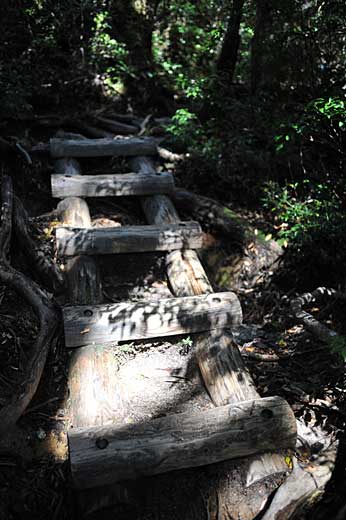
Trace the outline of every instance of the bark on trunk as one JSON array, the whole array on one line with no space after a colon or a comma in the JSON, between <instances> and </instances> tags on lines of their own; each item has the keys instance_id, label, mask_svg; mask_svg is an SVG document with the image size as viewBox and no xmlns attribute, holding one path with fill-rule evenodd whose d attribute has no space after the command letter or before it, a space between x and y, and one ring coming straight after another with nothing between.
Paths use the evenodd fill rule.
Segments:
<instances>
[{"instance_id":1,"label":"bark on trunk","mask_svg":"<svg viewBox=\"0 0 346 520\"><path fill-rule=\"evenodd\" d=\"M240 41L240 37L239 30L243 12L244 0L233 0L230 14L221 49L216 62L216 68L218 75L226 77L228 82L231 83L234 76L236 66Z\"/></svg>"}]
</instances>

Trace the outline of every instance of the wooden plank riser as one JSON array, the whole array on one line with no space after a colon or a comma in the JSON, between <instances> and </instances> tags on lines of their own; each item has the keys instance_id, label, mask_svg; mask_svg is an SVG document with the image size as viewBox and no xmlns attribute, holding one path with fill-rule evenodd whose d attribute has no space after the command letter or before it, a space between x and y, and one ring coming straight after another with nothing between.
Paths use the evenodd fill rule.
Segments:
<instances>
[{"instance_id":1,"label":"wooden plank riser","mask_svg":"<svg viewBox=\"0 0 346 520\"><path fill-rule=\"evenodd\" d=\"M112 156L134 156L143 154L146 155L155 155L157 152L157 145L154 139L145 137L141 138L120 139L103 138L99 139L70 140L59 138L54 138L50 139L50 152L53 158L68 157L89 157Z\"/></svg>"},{"instance_id":2,"label":"wooden plank riser","mask_svg":"<svg viewBox=\"0 0 346 520\"><path fill-rule=\"evenodd\" d=\"M110 426L69 430L69 441L71 465L74 482L81 488L103 485L107 483L149 475L153 475L184 468L210 464L225 460L246 456L266 450L294 447L296 438L296 425L294 416L287 402L278 396L264 399L253 400L200 412L171 415L144 423L114 428Z\"/></svg>"},{"instance_id":3,"label":"wooden plank riser","mask_svg":"<svg viewBox=\"0 0 346 520\"><path fill-rule=\"evenodd\" d=\"M203 235L199 224L195 222L185 222L176 225L156 226L138 226L82 229L65 227L58 227L56 230L56 237L57 249L59 256L93 255L150 252L161 251L169 251L188 248L198 249L202 247L203 239Z\"/></svg>"},{"instance_id":4,"label":"wooden plank riser","mask_svg":"<svg viewBox=\"0 0 346 520\"><path fill-rule=\"evenodd\" d=\"M87 344L117 341L124 341L169 336L237 326L242 322L242 313L238 298L235 294L231 292L192 297L166 299L159 302L125 303L107 305L67 307L63 308L65 333L65 342L67 347L75 347Z\"/></svg>"},{"instance_id":5,"label":"wooden plank riser","mask_svg":"<svg viewBox=\"0 0 346 520\"><path fill-rule=\"evenodd\" d=\"M82 197L125 196L142 196L154 194L158 194L171 193L174 189L174 180L172 175L166 172L150 175L151 176L133 174L99 175L76 176L62 175L51 175L51 182L53 197L60 198L73 196Z\"/></svg>"},{"instance_id":6,"label":"wooden plank riser","mask_svg":"<svg viewBox=\"0 0 346 520\"><path fill-rule=\"evenodd\" d=\"M176 254L177 250L169 256L172 256L170 273L171 285L174 291L181 296L193 293L210 292L212 289L205 276L206 283L201 284L199 280L203 281L203 277L198 276L198 280L194 281L196 273L195 265L203 273L203 267L199 264L197 255L192 251L193 257L187 259ZM246 374L244 380L243 364L237 347L235 345L231 347L237 350L236 355L231 363L226 354L221 358L217 357L216 371L215 376L221 380L215 389L209 387L209 391L215 404L226 400L233 400L230 395L238 385L239 381L238 377L241 376L244 389L248 385L248 381ZM179 217L173 205L169 199L163 195L156 195L142 199L142 206L150 223L155 223L159 224L167 222L175 222L179 221ZM229 490L228 487L232 484L232 480L237 481L246 481L245 475L238 471L230 470L230 474L224 475L222 474L220 482L222 486L222 491L217 492L222 505L226 500L228 516L237 516L239 512L238 508L237 501L233 504L227 499ZM84 386L83 381L90 376L88 372L85 376L83 370L84 356L81 355L78 364L82 371L73 383L71 395L78 398L78 393L82 392L85 398ZM102 395L104 390L110 398L109 401L114 401L113 397L114 393L111 387L108 388L110 370L102 368L98 375L98 385ZM202 337L200 347L200 366L203 367L202 354L207 352L211 348L210 354L214 353L215 347L213 342L206 342ZM213 384L208 374L213 378L213 373L214 367L211 365L203 376L206 382L207 386ZM80 403L77 398L75 403L76 421L73 421L75 425L79 423L82 425L87 423L82 420L80 421L78 410ZM101 353L96 345L91 347L90 358L99 357ZM234 379L233 383L226 382L223 385L224 370L231 371L229 380ZM94 424L102 424L105 418L97 415L94 420ZM179 272L181 261L183 259L185 276L180 277ZM243 399L243 391L239 391L235 397L235 401ZM85 352L90 347L85 347L80 349L76 349L73 354ZM266 469L265 474L275 473L272 463L271 467ZM257 395L254 387L250 387L248 392ZM56 173L67 173L68 170L58 170L57 168ZM262 461L263 457L256 458L249 459L249 465L253 459ZM269 454L264 454L264 458L268 455L269 462L272 462ZM253 518L254 514L250 516L242 516L248 519ZM182 280L187 280L191 279L192 283L186 283ZM258 503L259 508L263 500L263 496ZM153 169L149 166L147 173L150 173ZM70 162L73 170L73 158ZM205 338L209 337L209 333L205 333ZM109 360L105 362L108 368ZM91 384L90 389L95 388ZM110 355L110 360L114 358ZM184 454L180 458L184 459ZM103 347L102 352L106 351ZM83 302L83 296L80 301ZM206 499L210 499L209 495ZM140 161L143 164L141 157ZM94 406L97 406L95 401ZM70 224L76 226L76 224Z\"/></svg>"}]
</instances>

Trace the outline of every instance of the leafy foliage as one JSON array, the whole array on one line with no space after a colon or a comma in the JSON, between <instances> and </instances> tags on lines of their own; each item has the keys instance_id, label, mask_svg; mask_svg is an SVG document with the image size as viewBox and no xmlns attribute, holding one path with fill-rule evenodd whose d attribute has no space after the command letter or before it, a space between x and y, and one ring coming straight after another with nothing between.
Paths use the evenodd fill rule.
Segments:
<instances>
[{"instance_id":1,"label":"leafy foliage","mask_svg":"<svg viewBox=\"0 0 346 520\"><path fill-rule=\"evenodd\" d=\"M129 52L125 43L119 41L110 35L111 27L111 18L108 11L101 11L96 14L94 18L94 33L91 39L90 50L90 59L95 68L95 71L99 71L100 78L104 85L106 94L111 95L115 93L122 93L123 89L122 79L127 76L133 76L133 72L129 64Z\"/></svg>"},{"instance_id":2,"label":"leafy foliage","mask_svg":"<svg viewBox=\"0 0 346 520\"><path fill-rule=\"evenodd\" d=\"M287 243L290 239L298 243L303 241L313 232L327 230L331 230L343 217L339 200L331 188L326 184L314 184L306 178L302 183L289 183L282 187L277 183L270 180L264 188L265 196L263 200L264 207L270 209L274 214L279 236Z\"/></svg>"},{"instance_id":3,"label":"leafy foliage","mask_svg":"<svg viewBox=\"0 0 346 520\"><path fill-rule=\"evenodd\" d=\"M345 363L346 361L346 337L344 336L336 336L330 339L329 345L332 351L333 352L339 354L342 358Z\"/></svg>"}]
</instances>

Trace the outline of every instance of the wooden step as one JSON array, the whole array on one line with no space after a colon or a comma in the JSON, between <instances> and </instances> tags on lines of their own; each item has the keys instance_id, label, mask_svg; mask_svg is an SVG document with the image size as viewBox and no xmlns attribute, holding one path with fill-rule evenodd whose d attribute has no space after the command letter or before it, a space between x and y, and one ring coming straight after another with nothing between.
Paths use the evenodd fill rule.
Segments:
<instances>
[{"instance_id":1,"label":"wooden step","mask_svg":"<svg viewBox=\"0 0 346 520\"><path fill-rule=\"evenodd\" d=\"M203 234L198 222L182 222L177 224L158 226L154 225L95 228L84 229L80 228L60 227L56 228L56 240L58 255L63 256L111 254L168 251L179 249L198 249L202 247L202 240Z\"/></svg>"},{"instance_id":2,"label":"wooden step","mask_svg":"<svg viewBox=\"0 0 346 520\"><path fill-rule=\"evenodd\" d=\"M80 488L89 488L123 480L158 474L185 468L202 466L225 460L248 456L266 450L289 448L294 448L296 440L296 423L294 415L287 402L280 397L268 397L263 399L246 401L209 410L170 415L139 424L124 425L116 428L109 426L73 429L69 431L70 460L73 479L76 486Z\"/></svg>"},{"instance_id":3,"label":"wooden step","mask_svg":"<svg viewBox=\"0 0 346 520\"><path fill-rule=\"evenodd\" d=\"M171 193L174 189L174 179L171 173L165 172L148 175L142 175L134 173L109 175L86 175L82 176L58 175L51 175L51 182L53 197L62 198L71 196L84 197L123 196L139 196L155 194Z\"/></svg>"},{"instance_id":4,"label":"wooden step","mask_svg":"<svg viewBox=\"0 0 346 520\"><path fill-rule=\"evenodd\" d=\"M155 155L157 152L157 143L155 139L146 137L136 137L132 138L113 139L109 138L76 140L72 139L54 138L50 138L50 152L52 156L56 158L61 157L86 157L109 156L120 156Z\"/></svg>"},{"instance_id":5,"label":"wooden step","mask_svg":"<svg viewBox=\"0 0 346 520\"><path fill-rule=\"evenodd\" d=\"M242 320L242 312L240 303L235 293L226 292L206 295L164 299L160 301L129 302L91 306L68 306L63 309L65 336L65 343L67 347L76 347L88 344L96 343L134 340L191 333L215 329L231 328L240 325Z\"/></svg>"}]
</instances>

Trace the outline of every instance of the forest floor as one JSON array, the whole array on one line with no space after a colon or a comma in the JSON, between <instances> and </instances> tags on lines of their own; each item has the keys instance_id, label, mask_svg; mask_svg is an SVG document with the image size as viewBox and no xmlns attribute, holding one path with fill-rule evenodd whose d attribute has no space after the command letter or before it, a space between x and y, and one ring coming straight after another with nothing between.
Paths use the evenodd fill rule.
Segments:
<instances>
[{"instance_id":1,"label":"forest floor","mask_svg":"<svg viewBox=\"0 0 346 520\"><path fill-rule=\"evenodd\" d=\"M333 459L337 446L337 439L343 431L346 383L341 359L324 344L318 341L291 317L289 311L289 300L300 292L299 287L292 287L290 293L284 292L275 282L276 274L282 268L278 257L272 266L257 266L262 253L253 243L242 256L232 254L228 238L208 231L209 246L201 255L215 290L236 290L243 308L244 323L234 335L261 396L282 396L291 404L302 430L307 429L312 442L300 446L299 455L306 466L324 452ZM0 520L49 519L70 519L74 517L74 498L70 485L67 439L68 412L67 377L68 355L64 345L63 332L61 327L59 340L50 352L39 390L15 429L9 432L0 444ZM211 405L208 395L202 391L199 375L189 369L193 348L193 335L164 341L118 344L118 376L120 381L140 381L127 389L127 397L145 417L157 417L161 414L159 396L166 393L169 403L164 410L187 411L192 405L204 409ZM0 286L0 407L10 397L13 388L20 384L22 369L37 331L37 321L30 307L8 288ZM130 255L102 260L101 270L103 275L105 301L169 297L170 293L165 280L163 257L157 254L141 254L141 262ZM54 235L56 201L50 196L50 175L53 165L46 155L35 157L33 164L15 172L9 170L13 175L17 191L29 213L32 236L45 254L55 258ZM134 200L94 199L90 204L94 226L110 222L128 225L145 223L139 204ZM306 309L337 332L344 333L345 302L333 301L327 307ZM267 234L269 226L263 213L235 205L230 208ZM27 275L32 276L29 268L13 246L11 254L13 263ZM144 518L138 511L119 511L117 518L137 519ZM105 168L118 171L126 167L120 161L104 160ZM88 170L100 169L100 161L88 160ZM234 266L240 264L241 276L234 276ZM151 381L151 396L147 391L146 379ZM329 498L335 492L329 488ZM180 368L173 373L171 366ZM133 410L133 419L139 418Z\"/></svg>"}]
</instances>

